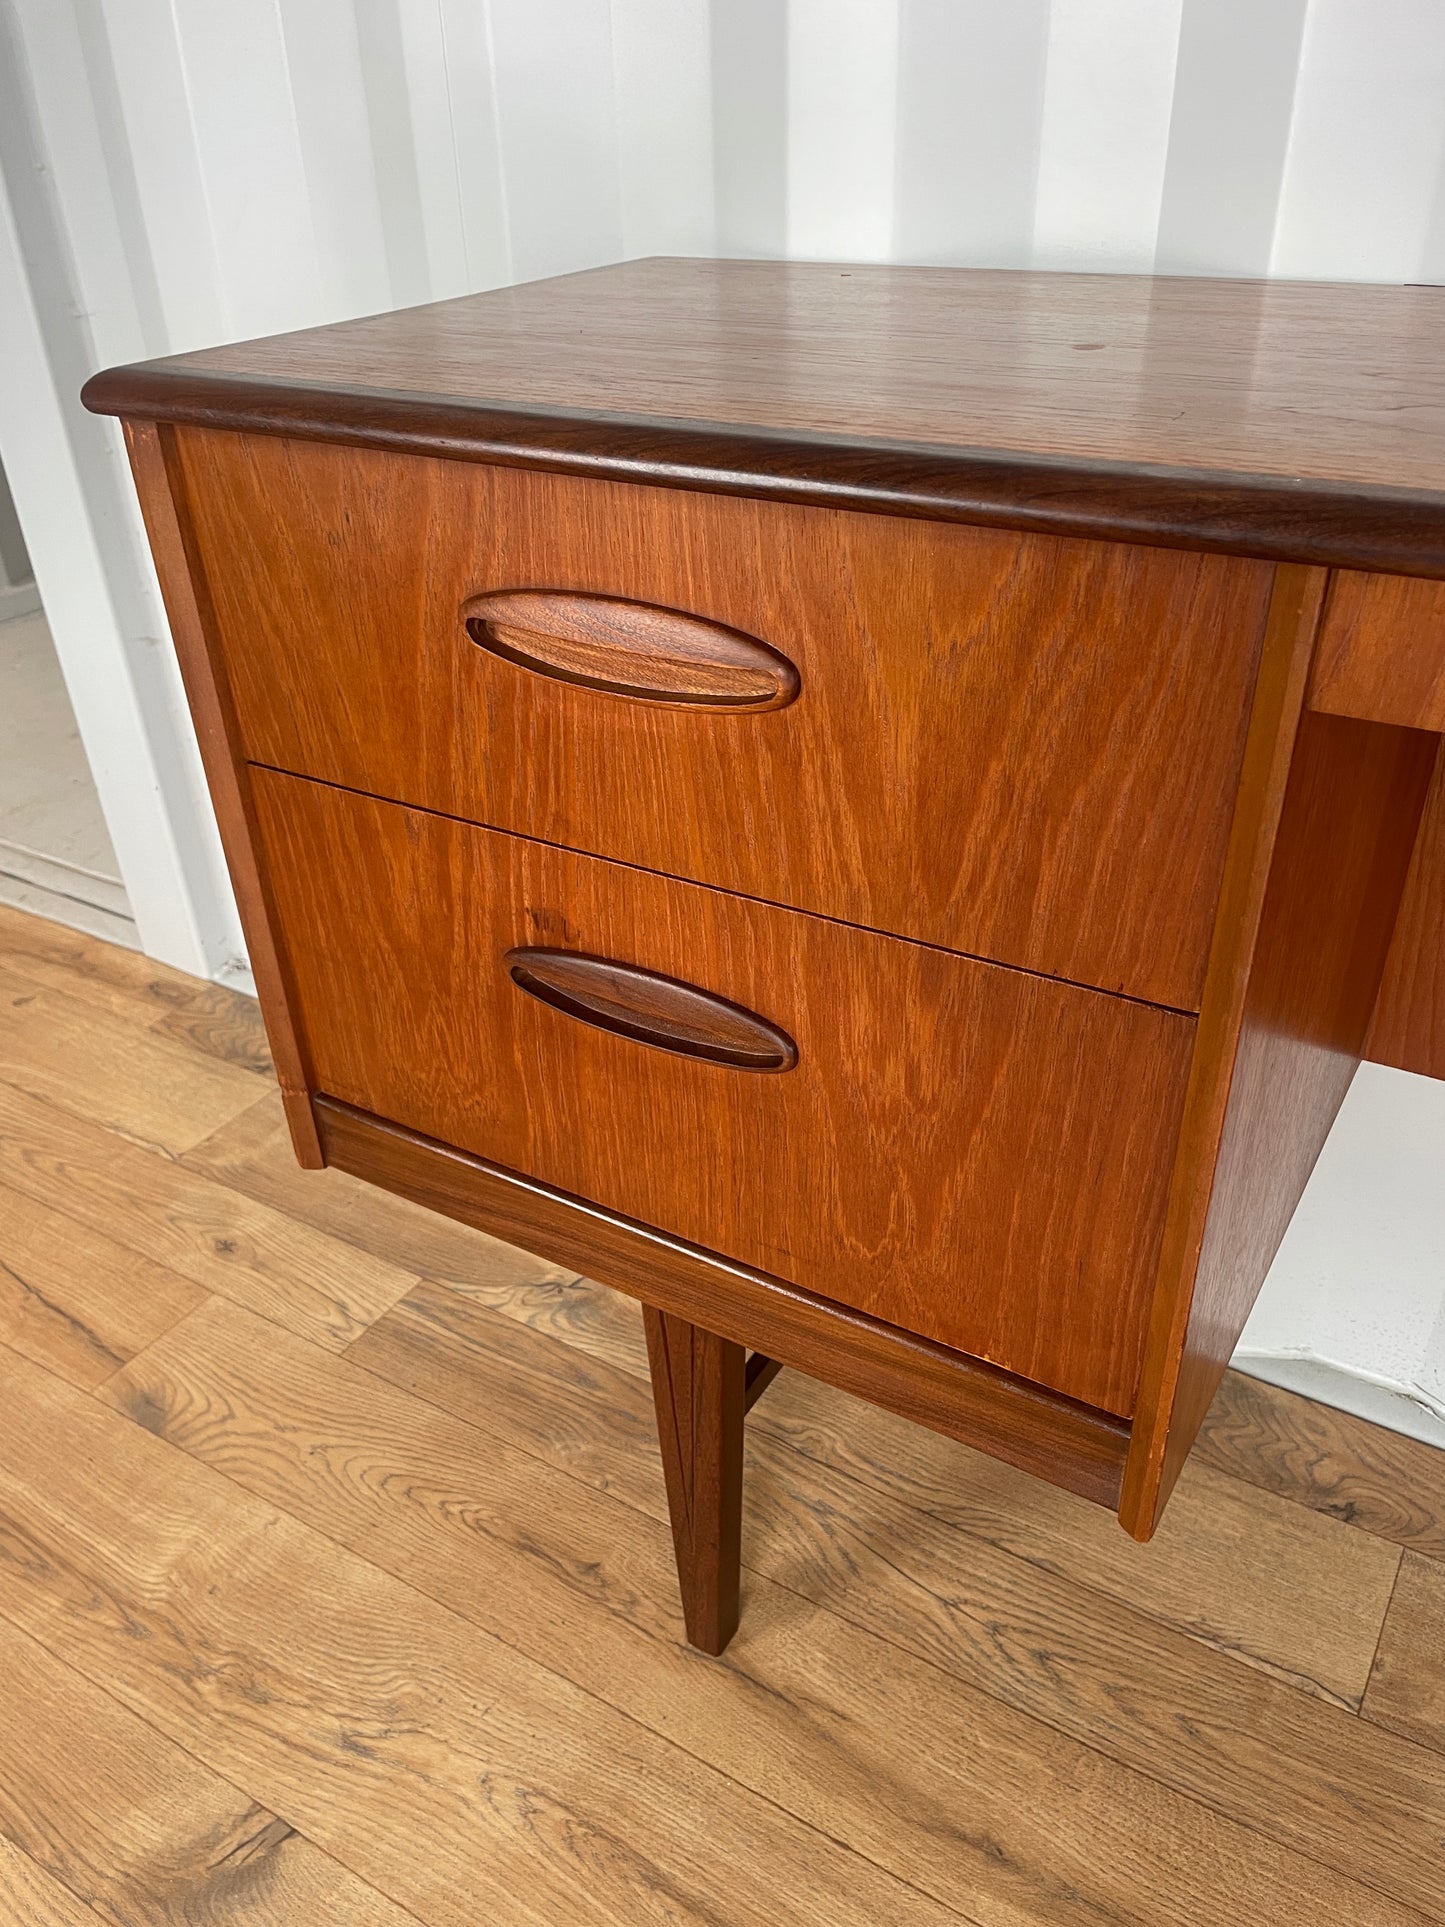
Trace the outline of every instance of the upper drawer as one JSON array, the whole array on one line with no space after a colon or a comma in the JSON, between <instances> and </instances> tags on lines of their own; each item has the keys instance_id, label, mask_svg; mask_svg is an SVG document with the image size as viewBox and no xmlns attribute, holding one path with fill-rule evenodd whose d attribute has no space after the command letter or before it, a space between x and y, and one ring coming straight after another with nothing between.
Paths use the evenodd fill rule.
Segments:
<instances>
[{"instance_id":1,"label":"upper drawer","mask_svg":"<svg viewBox=\"0 0 1445 1927\"><path fill-rule=\"evenodd\" d=\"M262 844L317 1087L330 1095L1121 1415L1131 1412L1195 1025L1193 1018L262 770L255 785Z\"/></svg>"},{"instance_id":2,"label":"upper drawer","mask_svg":"<svg viewBox=\"0 0 1445 1927\"><path fill-rule=\"evenodd\" d=\"M1272 570L1263 563L845 513L191 429L178 432L194 530L249 758L725 888L1182 1008L1197 1008ZM495 625L484 648L468 634L463 613L476 596L525 589L622 598L722 625L744 639L635 624L621 677L616 624L537 605ZM744 661L719 673L727 703L675 699L693 649L707 694L709 637ZM732 700L764 686L772 662L785 682L768 708ZM591 685L629 678L673 700L648 700Z\"/></svg>"}]
</instances>

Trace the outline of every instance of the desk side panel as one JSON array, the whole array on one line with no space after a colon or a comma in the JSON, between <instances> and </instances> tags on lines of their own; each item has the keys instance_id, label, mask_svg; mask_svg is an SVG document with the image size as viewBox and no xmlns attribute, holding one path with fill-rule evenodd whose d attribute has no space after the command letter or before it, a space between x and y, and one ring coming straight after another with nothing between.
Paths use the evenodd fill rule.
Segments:
<instances>
[{"instance_id":1,"label":"desk side panel","mask_svg":"<svg viewBox=\"0 0 1445 1927\"><path fill-rule=\"evenodd\" d=\"M1445 756L1437 761L1364 1054L1372 1061L1431 1077L1445 1079Z\"/></svg>"},{"instance_id":2,"label":"desk side panel","mask_svg":"<svg viewBox=\"0 0 1445 1927\"><path fill-rule=\"evenodd\" d=\"M128 421L124 424L129 457L241 920L296 1154L303 1167L318 1168L325 1164L310 1104L310 1080L304 1045L293 1017L284 968L275 938L273 917L257 856L249 773L240 751L234 707L219 652L212 647L207 620L209 597L189 526L189 511L173 452L174 431L150 422Z\"/></svg>"},{"instance_id":3,"label":"desk side panel","mask_svg":"<svg viewBox=\"0 0 1445 1927\"><path fill-rule=\"evenodd\" d=\"M1321 585L1306 583L1302 599L1281 570L1280 627L1266 671L1257 768L1241 796L1239 845L1232 851L1200 1033L1121 1517L1135 1537L1151 1536L1362 1055L1435 759L1437 740L1426 732L1302 710L1302 697Z\"/></svg>"}]
</instances>

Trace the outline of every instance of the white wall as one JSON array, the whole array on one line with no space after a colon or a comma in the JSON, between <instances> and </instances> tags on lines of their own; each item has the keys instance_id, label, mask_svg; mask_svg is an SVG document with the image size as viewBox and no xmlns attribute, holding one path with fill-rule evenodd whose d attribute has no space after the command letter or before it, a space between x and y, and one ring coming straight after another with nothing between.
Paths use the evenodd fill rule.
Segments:
<instances>
[{"instance_id":1,"label":"white wall","mask_svg":"<svg viewBox=\"0 0 1445 1927\"><path fill-rule=\"evenodd\" d=\"M74 397L84 375L104 363L264 333L650 252L720 253L1396 280L1445 280L1445 7L1429 0L299 0L0 0L0 325L0 445L146 948L212 975L234 966L240 944L113 428L82 416ZM1370 1070L1362 1073L1246 1337L1274 1373L1300 1372L1319 1356L1445 1407L1444 1086Z\"/></svg>"}]
</instances>

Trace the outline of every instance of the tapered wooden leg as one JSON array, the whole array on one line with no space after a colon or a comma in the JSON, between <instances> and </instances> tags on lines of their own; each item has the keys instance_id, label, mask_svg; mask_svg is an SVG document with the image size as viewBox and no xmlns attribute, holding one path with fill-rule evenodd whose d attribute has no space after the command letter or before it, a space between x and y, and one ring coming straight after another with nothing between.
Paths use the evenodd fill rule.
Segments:
<instances>
[{"instance_id":1,"label":"tapered wooden leg","mask_svg":"<svg viewBox=\"0 0 1445 1927\"><path fill-rule=\"evenodd\" d=\"M646 1336L687 1638L691 1645L711 1655L723 1652L738 1624L742 1501L743 1423L747 1398L745 1349L684 1320L643 1305Z\"/></svg>"}]
</instances>

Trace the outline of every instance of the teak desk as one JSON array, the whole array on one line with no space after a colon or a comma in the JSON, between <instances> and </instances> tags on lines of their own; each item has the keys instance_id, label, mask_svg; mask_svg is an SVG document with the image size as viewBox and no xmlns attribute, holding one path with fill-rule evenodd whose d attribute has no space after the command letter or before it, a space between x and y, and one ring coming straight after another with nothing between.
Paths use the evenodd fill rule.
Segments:
<instances>
[{"instance_id":1,"label":"teak desk","mask_svg":"<svg viewBox=\"0 0 1445 1927\"><path fill-rule=\"evenodd\" d=\"M689 1639L720 1652L737 1623L743 1414L780 1363L819 1376L1112 1507L1136 1537L1150 1536L1361 1055L1445 1075L1445 797L1431 782L1445 716L1445 291L657 259L97 375L85 402L122 417L301 1162L336 1165L642 1298Z\"/></svg>"}]
</instances>

